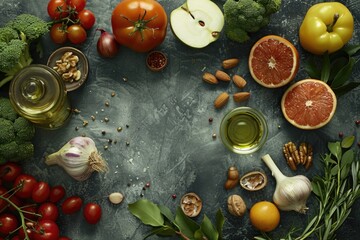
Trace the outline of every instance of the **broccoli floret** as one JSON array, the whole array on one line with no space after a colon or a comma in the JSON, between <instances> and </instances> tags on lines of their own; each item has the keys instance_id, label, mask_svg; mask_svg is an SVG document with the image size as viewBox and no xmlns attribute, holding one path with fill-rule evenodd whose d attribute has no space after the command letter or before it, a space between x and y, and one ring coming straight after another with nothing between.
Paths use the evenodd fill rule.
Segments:
<instances>
[{"instance_id":1,"label":"broccoli floret","mask_svg":"<svg viewBox=\"0 0 360 240\"><path fill-rule=\"evenodd\" d=\"M0 71L5 73L5 78L0 81L0 87L11 80L15 75L19 71L23 68L31 64L33 60L30 53L30 44L42 36L49 31L50 24L39 18L33 15L29 14L21 14L14 19L9 21L4 27L0 28Z\"/></svg>"},{"instance_id":2,"label":"broccoli floret","mask_svg":"<svg viewBox=\"0 0 360 240\"><path fill-rule=\"evenodd\" d=\"M9 99L5 98L0 98L0 127L1 131L0 138L0 163L3 163L7 161L19 161L29 159L33 156L34 152L34 147L31 141L35 134L35 127L29 121L22 117L17 115L11 104Z\"/></svg>"},{"instance_id":3,"label":"broccoli floret","mask_svg":"<svg viewBox=\"0 0 360 240\"><path fill-rule=\"evenodd\" d=\"M270 15L276 12L280 9L281 4L281 0L227 0L223 6L224 12L225 28L225 32L228 38L241 43L247 41L249 37L248 33L256 32L257 31L269 24L270 19Z\"/></svg>"}]
</instances>

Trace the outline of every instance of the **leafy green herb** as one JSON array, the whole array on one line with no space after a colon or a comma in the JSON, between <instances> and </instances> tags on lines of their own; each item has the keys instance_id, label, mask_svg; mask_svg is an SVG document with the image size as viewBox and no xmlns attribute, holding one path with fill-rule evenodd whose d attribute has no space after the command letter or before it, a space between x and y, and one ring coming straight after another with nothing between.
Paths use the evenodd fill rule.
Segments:
<instances>
[{"instance_id":1,"label":"leafy green herb","mask_svg":"<svg viewBox=\"0 0 360 240\"><path fill-rule=\"evenodd\" d=\"M312 181L312 190L318 200L319 204L317 214L310 220L305 228L300 235L295 237L295 233L300 231L291 229L286 237L281 239L296 240L304 240L311 236L315 236L320 240L330 239L328 240L336 239L336 231L339 229L351 212L352 206L360 196L360 162L352 148L355 141L355 136L345 137L341 142L329 142L328 147L329 153L325 154L322 158L324 166L324 172L323 176L316 176ZM272 239L268 236L264 235L254 238L260 240L267 240Z\"/></svg>"},{"instance_id":2,"label":"leafy green herb","mask_svg":"<svg viewBox=\"0 0 360 240\"><path fill-rule=\"evenodd\" d=\"M222 240L222 229L225 219L220 209L216 214L216 224L214 227L209 218L205 215L200 225L184 214L180 207L177 208L175 217L167 206L158 205L146 199L141 199L128 205L129 211L146 225L153 227L153 229L143 238L145 239L151 236L156 235L167 237L177 235L183 239L188 240L192 239L199 240Z\"/></svg>"},{"instance_id":3,"label":"leafy green herb","mask_svg":"<svg viewBox=\"0 0 360 240\"><path fill-rule=\"evenodd\" d=\"M359 59L357 55L360 51L360 44L355 45L348 45L340 50L334 53L330 54L326 53L321 56L311 56L305 63L304 69L310 77L315 79L319 79L325 82L333 89L337 96L340 96L357 87L360 85L360 81L354 81L351 79L353 70L355 65Z\"/></svg>"}]
</instances>

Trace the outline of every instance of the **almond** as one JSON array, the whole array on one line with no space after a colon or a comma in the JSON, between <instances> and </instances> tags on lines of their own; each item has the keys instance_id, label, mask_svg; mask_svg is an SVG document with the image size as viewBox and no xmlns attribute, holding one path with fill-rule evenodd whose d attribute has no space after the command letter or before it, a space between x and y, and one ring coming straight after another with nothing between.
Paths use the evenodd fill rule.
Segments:
<instances>
[{"instance_id":1,"label":"almond","mask_svg":"<svg viewBox=\"0 0 360 240\"><path fill-rule=\"evenodd\" d=\"M215 100L214 103L214 107L218 109L219 109L225 106L229 99L229 94L225 92L224 92L219 95L218 96Z\"/></svg>"},{"instance_id":2,"label":"almond","mask_svg":"<svg viewBox=\"0 0 360 240\"><path fill-rule=\"evenodd\" d=\"M235 102L242 102L246 100L250 97L250 92L240 92L233 94L233 98Z\"/></svg>"},{"instance_id":3,"label":"almond","mask_svg":"<svg viewBox=\"0 0 360 240\"><path fill-rule=\"evenodd\" d=\"M233 58L224 60L223 59L222 66L224 69L228 69L233 68L238 65L239 61L240 60L236 58Z\"/></svg>"},{"instance_id":4,"label":"almond","mask_svg":"<svg viewBox=\"0 0 360 240\"><path fill-rule=\"evenodd\" d=\"M220 70L218 70L215 72L215 76L218 80L227 82L231 80L230 76L225 72Z\"/></svg>"},{"instance_id":5,"label":"almond","mask_svg":"<svg viewBox=\"0 0 360 240\"><path fill-rule=\"evenodd\" d=\"M234 75L232 78L233 81L236 86L241 89L244 88L247 83L245 79L242 77L238 75Z\"/></svg>"},{"instance_id":6,"label":"almond","mask_svg":"<svg viewBox=\"0 0 360 240\"><path fill-rule=\"evenodd\" d=\"M205 72L202 77L202 79L206 82L210 84L218 84L218 80L217 79L213 74L206 72Z\"/></svg>"}]
</instances>

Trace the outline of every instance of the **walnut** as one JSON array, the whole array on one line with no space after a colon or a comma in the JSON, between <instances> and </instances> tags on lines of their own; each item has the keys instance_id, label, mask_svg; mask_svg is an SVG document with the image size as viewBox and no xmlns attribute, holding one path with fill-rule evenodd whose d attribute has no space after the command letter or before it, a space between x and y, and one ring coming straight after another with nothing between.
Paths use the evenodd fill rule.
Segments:
<instances>
[{"instance_id":1,"label":"walnut","mask_svg":"<svg viewBox=\"0 0 360 240\"><path fill-rule=\"evenodd\" d=\"M198 195L194 193L187 193L182 197L180 202L180 206L185 215L189 216L190 217L196 217L200 212L202 208L202 201Z\"/></svg>"},{"instance_id":2,"label":"walnut","mask_svg":"<svg viewBox=\"0 0 360 240\"><path fill-rule=\"evenodd\" d=\"M241 217L245 214L246 210L246 205L244 201L241 197L241 196L235 194L230 196L229 196L227 201L228 209L229 213L235 216Z\"/></svg>"},{"instance_id":3,"label":"walnut","mask_svg":"<svg viewBox=\"0 0 360 240\"><path fill-rule=\"evenodd\" d=\"M68 82L79 81L81 77L81 73L80 70L78 70L77 66L79 61L79 57L78 56L73 54L73 52L65 52L61 57L60 59L55 61L56 65L52 68L55 70L61 75L64 81Z\"/></svg>"}]
</instances>

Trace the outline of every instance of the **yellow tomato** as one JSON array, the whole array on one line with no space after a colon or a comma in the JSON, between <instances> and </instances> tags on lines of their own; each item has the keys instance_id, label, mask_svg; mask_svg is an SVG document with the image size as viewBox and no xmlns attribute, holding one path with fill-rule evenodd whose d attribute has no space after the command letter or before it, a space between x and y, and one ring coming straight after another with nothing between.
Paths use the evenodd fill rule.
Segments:
<instances>
[{"instance_id":1,"label":"yellow tomato","mask_svg":"<svg viewBox=\"0 0 360 240\"><path fill-rule=\"evenodd\" d=\"M267 201L261 201L256 203L251 207L250 212L250 221L253 226L257 229L263 232L269 232L275 229L278 225L280 221L280 213L278 209L275 204L272 203Z\"/></svg>"},{"instance_id":2,"label":"yellow tomato","mask_svg":"<svg viewBox=\"0 0 360 240\"><path fill-rule=\"evenodd\" d=\"M346 6L338 2L325 2L323 3L315 4L308 10L300 27L299 33L300 43L304 49L314 54L321 55L326 52L331 53L340 49L351 39L354 28L354 22L352 14Z\"/></svg>"}]
</instances>

